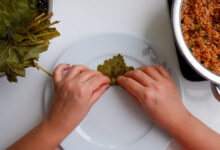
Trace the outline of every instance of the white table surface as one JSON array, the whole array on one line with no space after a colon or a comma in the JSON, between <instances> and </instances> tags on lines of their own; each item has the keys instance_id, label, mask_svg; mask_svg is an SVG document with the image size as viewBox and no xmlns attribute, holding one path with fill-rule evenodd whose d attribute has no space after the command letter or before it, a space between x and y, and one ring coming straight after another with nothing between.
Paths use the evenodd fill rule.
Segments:
<instances>
[{"instance_id":1,"label":"white table surface","mask_svg":"<svg viewBox=\"0 0 220 150\"><path fill-rule=\"evenodd\" d=\"M55 0L54 11L55 15L54 19L58 19L62 22L56 26L61 33L61 37L54 39L48 51L42 54L39 63L48 70L51 70L58 57L69 47L76 41L84 37L94 34L106 32L121 32L128 33L144 37L149 40L151 44L163 61L166 61L169 67L176 70L178 72L183 90L183 101L188 110L203 122L220 134L220 103L216 101L211 92L209 81L197 83L190 82L184 79L180 73L175 50L168 10L168 5L166 0ZM44 73L33 68L27 69L26 78L19 78L19 83L8 83L5 77L0 79L0 149L4 149L17 140L38 124L40 123L43 118L43 97L45 85L48 78ZM168 149L177 150L181 149L175 141L173 141Z\"/></svg>"}]
</instances>

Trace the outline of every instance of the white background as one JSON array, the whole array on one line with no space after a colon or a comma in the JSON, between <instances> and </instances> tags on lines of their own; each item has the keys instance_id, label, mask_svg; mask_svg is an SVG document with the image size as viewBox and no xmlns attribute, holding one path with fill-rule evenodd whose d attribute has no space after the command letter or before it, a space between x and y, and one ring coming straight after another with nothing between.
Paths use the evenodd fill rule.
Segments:
<instances>
[{"instance_id":1,"label":"white background","mask_svg":"<svg viewBox=\"0 0 220 150\"><path fill-rule=\"evenodd\" d=\"M145 37L151 44L158 54L162 61L166 61L169 67L177 71L181 80L181 85L183 89L183 101L188 110L194 114L198 118L210 127L219 133L220 133L220 103L216 101L211 92L209 82L205 82L195 83L187 81L183 78L179 71L174 45L168 10L168 5L166 0L55 0L54 11L55 14L54 19L60 20L61 22L57 27L62 36L53 40L48 51L42 54L40 59L39 64L51 71L53 65L61 54L76 41L84 37L94 34L106 32L123 32ZM40 123L43 118L43 100L44 88L48 77L44 73L33 68L27 69L26 78L19 78L19 83L8 83L5 77L0 79L0 149L4 149L17 140L38 124Z\"/></svg>"}]
</instances>

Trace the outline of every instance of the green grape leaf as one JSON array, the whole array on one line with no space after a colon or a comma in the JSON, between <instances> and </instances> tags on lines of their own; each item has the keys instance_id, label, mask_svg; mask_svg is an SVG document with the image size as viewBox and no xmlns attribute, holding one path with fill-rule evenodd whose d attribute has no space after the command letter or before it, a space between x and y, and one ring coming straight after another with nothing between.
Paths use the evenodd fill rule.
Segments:
<instances>
[{"instance_id":1,"label":"green grape leaf","mask_svg":"<svg viewBox=\"0 0 220 150\"><path fill-rule=\"evenodd\" d=\"M134 70L134 67L130 66L127 66L122 55L120 54L116 55L118 56L112 56L114 57L107 60L105 60L103 65L98 65L97 70L101 72L102 72L102 74L109 77L111 81L110 84L111 85L116 85L118 84L116 79L118 76L122 76L123 75L127 72Z\"/></svg>"}]
</instances>

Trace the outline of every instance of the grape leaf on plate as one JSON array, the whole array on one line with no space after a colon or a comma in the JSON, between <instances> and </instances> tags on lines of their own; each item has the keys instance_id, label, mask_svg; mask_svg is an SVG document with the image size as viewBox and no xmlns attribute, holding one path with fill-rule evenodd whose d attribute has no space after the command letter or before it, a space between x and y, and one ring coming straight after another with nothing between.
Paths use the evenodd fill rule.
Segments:
<instances>
[{"instance_id":1,"label":"grape leaf on plate","mask_svg":"<svg viewBox=\"0 0 220 150\"><path fill-rule=\"evenodd\" d=\"M103 73L103 75L108 76L110 79L111 80L110 85L116 85L118 84L116 79L118 76L122 76L123 75L127 72L134 70L134 67L130 66L127 66L122 55L120 54L116 55L118 56L112 56L114 57L107 60L105 60L103 65L98 65L97 70Z\"/></svg>"}]
</instances>

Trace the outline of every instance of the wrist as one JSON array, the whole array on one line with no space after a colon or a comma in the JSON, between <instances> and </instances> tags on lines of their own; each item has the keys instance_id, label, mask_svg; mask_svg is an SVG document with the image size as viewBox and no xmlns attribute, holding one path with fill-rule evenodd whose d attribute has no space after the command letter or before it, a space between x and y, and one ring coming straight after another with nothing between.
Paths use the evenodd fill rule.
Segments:
<instances>
[{"instance_id":1,"label":"wrist","mask_svg":"<svg viewBox=\"0 0 220 150\"><path fill-rule=\"evenodd\" d=\"M62 142L62 140L71 132L69 131L64 127L66 126L62 126L62 125L55 122L51 120L47 117L43 120L43 121L40 126L41 126L43 130L47 130L48 136L52 135L51 136L51 137L48 138L52 138L56 137L56 139L58 143Z\"/></svg>"},{"instance_id":2,"label":"wrist","mask_svg":"<svg viewBox=\"0 0 220 150\"><path fill-rule=\"evenodd\" d=\"M51 128L51 130L58 135L63 136L63 135L66 136L74 130L81 121L83 117L82 116L80 113L76 112L74 114L76 115L71 115L67 117L68 116L64 117L60 116L52 117L55 115L49 115L44 119L43 123L50 128ZM70 117L72 118L69 118Z\"/></svg>"},{"instance_id":3,"label":"wrist","mask_svg":"<svg viewBox=\"0 0 220 150\"><path fill-rule=\"evenodd\" d=\"M180 134L185 131L187 125L190 121L193 118L191 113L185 108L182 108L184 109L175 115L178 117L173 118L173 120L170 124L170 125L167 129L174 137L178 136Z\"/></svg>"}]
</instances>

